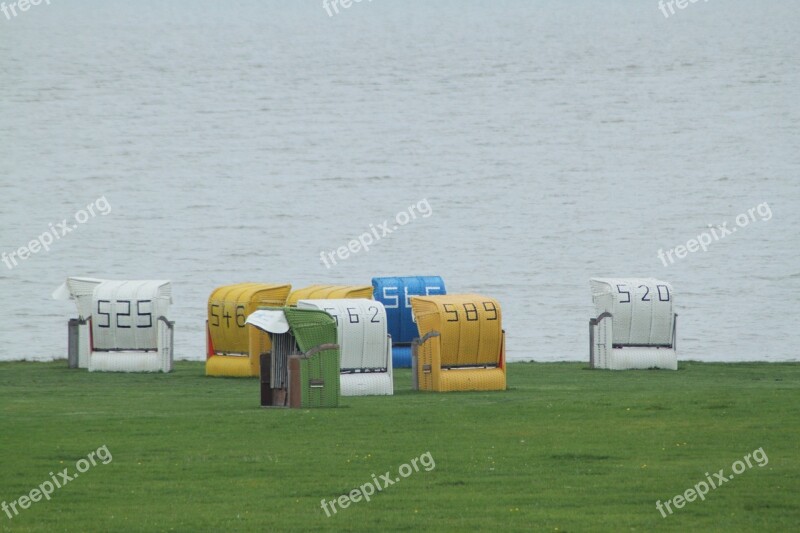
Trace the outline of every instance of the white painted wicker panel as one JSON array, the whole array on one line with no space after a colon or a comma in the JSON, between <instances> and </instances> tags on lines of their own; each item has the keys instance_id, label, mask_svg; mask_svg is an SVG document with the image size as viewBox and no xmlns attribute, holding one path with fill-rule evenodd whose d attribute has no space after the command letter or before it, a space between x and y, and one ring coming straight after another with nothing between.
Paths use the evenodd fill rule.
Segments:
<instances>
[{"instance_id":1,"label":"white painted wicker panel","mask_svg":"<svg viewBox=\"0 0 800 533\"><path fill-rule=\"evenodd\" d=\"M169 280L139 280L137 281L106 281L96 286L93 292L93 313L92 324L93 346L94 350L158 350L158 318L162 316L169 319L169 305L171 301L171 292Z\"/></svg>"},{"instance_id":2,"label":"white painted wicker panel","mask_svg":"<svg viewBox=\"0 0 800 533\"><path fill-rule=\"evenodd\" d=\"M340 374L340 395L345 396L382 395L393 395L393 382L392 375L387 372L378 372L380 373Z\"/></svg>"},{"instance_id":3,"label":"white painted wicker panel","mask_svg":"<svg viewBox=\"0 0 800 533\"><path fill-rule=\"evenodd\" d=\"M158 320L156 327L158 348L154 351L93 351L88 358L88 371L125 372L171 372L173 367L173 340L174 330L163 320Z\"/></svg>"},{"instance_id":4,"label":"white painted wicker panel","mask_svg":"<svg viewBox=\"0 0 800 533\"><path fill-rule=\"evenodd\" d=\"M92 314L92 295L95 288L105 281L97 278L77 277L69 277L66 281L53 292L52 297L57 300L66 300L70 299L75 300L78 311L78 317L82 319L88 319Z\"/></svg>"},{"instance_id":5,"label":"white painted wicker panel","mask_svg":"<svg viewBox=\"0 0 800 533\"><path fill-rule=\"evenodd\" d=\"M677 370L677 356L675 350L668 348L644 347L626 347L628 348L613 349L608 360L606 368L613 370L644 369L656 368L660 369Z\"/></svg>"},{"instance_id":6,"label":"white painted wicker panel","mask_svg":"<svg viewBox=\"0 0 800 533\"><path fill-rule=\"evenodd\" d=\"M612 341L614 345L663 346L672 346L674 315L674 296L672 288L669 283L651 278L595 278L590 281L596 316L609 311L613 316L613 336Z\"/></svg>"},{"instance_id":7,"label":"white painted wicker panel","mask_svg":"<svg viewBox=\"0 0 800 533\"><path fill-rule=\"evenodd\" d=\"M88 368L90 355L90 331L91 325L88 321L78 326L79 337L78 344L78 368Z\"/></svg>"},{"instance_id":8,"label":"white painted wicker panel","mask_svg":"<svg viewBox=\"0 0 800 533\"><path fill-rule=\"evenodd\" d=\"M159 352L125 351L119 351L115 352L93 352L90 358L89 371L122 372L154 372L163 371L168 372L170 369L164 370L162 362L162 357Z\"/></svg>"},{"instance_id":9,"label":"white painted wicker panel","mask_svg":"<svg viewBox=\"0 0 800 533\"><path fill-rule=\"evenodd\" d=\"M322 299L318 300L302 300L298 302L298 308L314 308L326 311L337 321L337 335L341 356L340 369L386 368L390 363L385 359L390 340L387 333L387 325L385 308L381 302L364 299Z\"/></svg>"},{"instance_id":10,"label":"white painted wicker panel","mask_svg":"<svg viewBox=\"0 0 800 533\"><path fill-rule=\"evenodd\" d=\"M593 326L594 330L594 368L608 368L608 363L612 348L612 322L610 318L603 318L597 325Z\"/></svg>"}]
</instances>

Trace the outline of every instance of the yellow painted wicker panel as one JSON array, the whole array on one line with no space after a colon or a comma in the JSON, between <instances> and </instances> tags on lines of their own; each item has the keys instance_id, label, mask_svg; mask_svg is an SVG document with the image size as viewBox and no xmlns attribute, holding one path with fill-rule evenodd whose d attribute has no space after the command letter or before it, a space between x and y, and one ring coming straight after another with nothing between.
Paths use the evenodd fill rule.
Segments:
<instances>
[{"instance_id":1,"label":"yellow painted wicker panel","mask_svg":"<svg viewBox=\"0 0 800 533\"><path fill-rule=\"evenodd\" d=\"M501 332L500 349L497 360L497 367L477 368L442 368L440 362L440 346L441 336L433 336L427 339L424 343L415 345L417 360L417 377L420 390L446 392L451 391L488 390L506 390L505 344L504 333Z\"/></svg>"},{"instance_id":2,"label":"yellow painted wicker panel","mask_svg":"<svg viewBox=\"0 0 800 533\"><path fill-rule=\"evenodd\" d=\"M243 356L231 356L215 355L206 360L206 376L213 376L240 377L248 377L257 376L258 373L253 374L249 357Z\"/></svg>"},{"instance_id":3,"label":"yellow painted wicker panel","mask_svg":"<svg viewBox=\"0 0 800 533\"><path fill-rule=\"evenodd\" d=\"M446 367L483 364L494 365L498 364L502 341L502 319L500 304L493 298L475 294L456 294L435 296L411 296L412 309L417 322L420 338L432 331L440 332L440 358L442 367Z\"/></svg>"},{"instance_id":4,"label":"yellow painted wicker panel","mask_svg":"<svg viewBox=\"0 0 800 533\"><path fill-rule=\"evenodd\" d=\"M438 389L434 389L442 392L455 391L483 391L506 390L506 373L505 368L469 369L460 369L442 370L439 377L439 385Z\"/></svg>"},{"instance_id":5,"label":"yellow painted wicker panel","mask_svg":"<svg viewBox=\"0 0 800 533\"><path fill-rule=\"evenodd\" d=\"M245 324L247 316L262 306L283 306L291 289L291 284L282 284L241 283L217 288L211 294L208 301L208 328L215 353L226 354L248 354L248 336Z\"/></svg>"},{"instance_id":6,"label":"yellow painted wicker panel","mask_svg":"<svg viewBox=\"0 0 800 533\"><path fill-rule=\"evenodd\" d=\"M355 298L360 298L373 299L373 289L371 285L328 285L316 284L309 286L294 290L289 295L286 301L286 306L296 306L299 300L312 299L332 299Z\"/></svg>"}]
</instances>

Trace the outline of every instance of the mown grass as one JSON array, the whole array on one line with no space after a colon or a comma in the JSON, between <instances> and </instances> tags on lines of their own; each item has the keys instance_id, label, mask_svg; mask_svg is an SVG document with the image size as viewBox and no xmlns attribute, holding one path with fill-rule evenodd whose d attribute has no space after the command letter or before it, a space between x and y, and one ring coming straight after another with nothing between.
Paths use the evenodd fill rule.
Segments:
<instances>
[{"instance_id":1,"label":"mown grass","mask_svg":"<svg viewBox=\"0 0 800 533\"><path fill-rule=\"evenodd\" d=\"M201 363L180 362L171 375L102 374L67 369L64 360L51 363L0 363L0 500L11 502L49 478L49 472L74 467L76 461L105 444L114 457L108 465L98 465L12 519L0 513L0 529L7 531L286 531L328 530L455 531L481 530L524 531L719 531L794 530L800 521L800 364L721 364L681 363L679 371L592 372L579 363L510 364L508 392L429 394L409 391L410 371L396 370L396 397L343 398L338 409L284 410L258 408L258 380L205 378ZM770 459L765 467L756 466L664 519L654 504L673 497L722 468L729 474L733 462L761 447ZM394 478L400 466L428 451L437 465L430 471L420 470L374 496L327 517L319 502L348 492L389 470Z\"/></svg>"}]
</instances>

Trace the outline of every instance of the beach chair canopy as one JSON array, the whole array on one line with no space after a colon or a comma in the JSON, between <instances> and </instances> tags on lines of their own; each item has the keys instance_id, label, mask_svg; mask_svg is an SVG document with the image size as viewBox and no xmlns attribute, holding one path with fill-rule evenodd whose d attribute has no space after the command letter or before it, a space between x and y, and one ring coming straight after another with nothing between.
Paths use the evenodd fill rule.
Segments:
<instances>
[{"instance_id":1,"label":"beach chair canopy","mask_svg":"<svg viewBox=\"0 0 800 533\"><path fill-rule=\"evenodd\" d=\"M388 330L394 344L410 344L418 333L416 324L411 309L410 297L415 296L441 295L446 294L445 284L442 278L438 276L407 276L403 277L376 277L372 279L374 299L381 302L386 310L388 325Z\"/></svg>"},{"instance_id":2,"label":"beach chair canopy","mask_svg":"<svg viewBox=\"0 0 800 533\"><path fill-rule=\"evenodd\" d=\"M261 306L283 306L291 289L291 284L238 283L219 287L210 294L208 301L208 332L215 354L235 354L240 355L248 353L248 338L245 326L247 317Z\"/></svg>"},{"instance_id":3,"label":"beach chair canopy","mask_svg":"<svg viewBox=\"0 0 800 533\"><path fill-rule=\"evenodd\" d=\"M172 302L171 283L166 280L143 280L139 281L105 281L94 287L93 294L93 308L92 334L94 351L113 350L154 350L158 349L157 322L160 316L169 319L169 306Z\"/></svg>"},{"instance_id":4,"label":"beach chair canopy","mask_svg":"<svg viewBox=\"0 0 800 533\"><path fill-rule=\"evenodd\" d=\"M424 297L412 297L413 307L418 324L420 338L432 332L440 333L442 367L477 366L494 365L498 363L501 345L503 339L501 310L498 302L493 298L472 294Z\"/></svg>"},{"instance_id":5,"label":"beach chair canopy","mask_svg":"<svg viewBox=\"0 0 800 533\"><path fill-rule=\"evenodd\" d=\"M84 277L70 277L52 293L52 298L58 300L75 300L78 311L78 318L87 320L91 317L93 308L92 303L92 298L95 287L104 281L104 279Z\"/></svg>"}]
</instances>

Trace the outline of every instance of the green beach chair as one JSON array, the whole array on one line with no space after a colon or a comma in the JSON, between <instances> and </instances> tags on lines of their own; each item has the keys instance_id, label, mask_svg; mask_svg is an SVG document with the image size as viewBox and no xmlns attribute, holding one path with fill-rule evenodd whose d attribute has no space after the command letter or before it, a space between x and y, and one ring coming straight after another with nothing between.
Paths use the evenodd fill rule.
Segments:
<instances>
[{"instance_id":1,"label":"green beach chair","mask_svg":"<svg viewBox=\"0 0 800 533\"><path fill-rule=\"evenodd\" d=\"M335 320L324 311L313 309L301 309L290 307L277 308L260 308L249 316L246 322L249 326L249 349L251 357L259 357L261 361L261 406L266 407L337 407L340 393L339 374L340 353Z\"/></svg>"}]
</instances>

